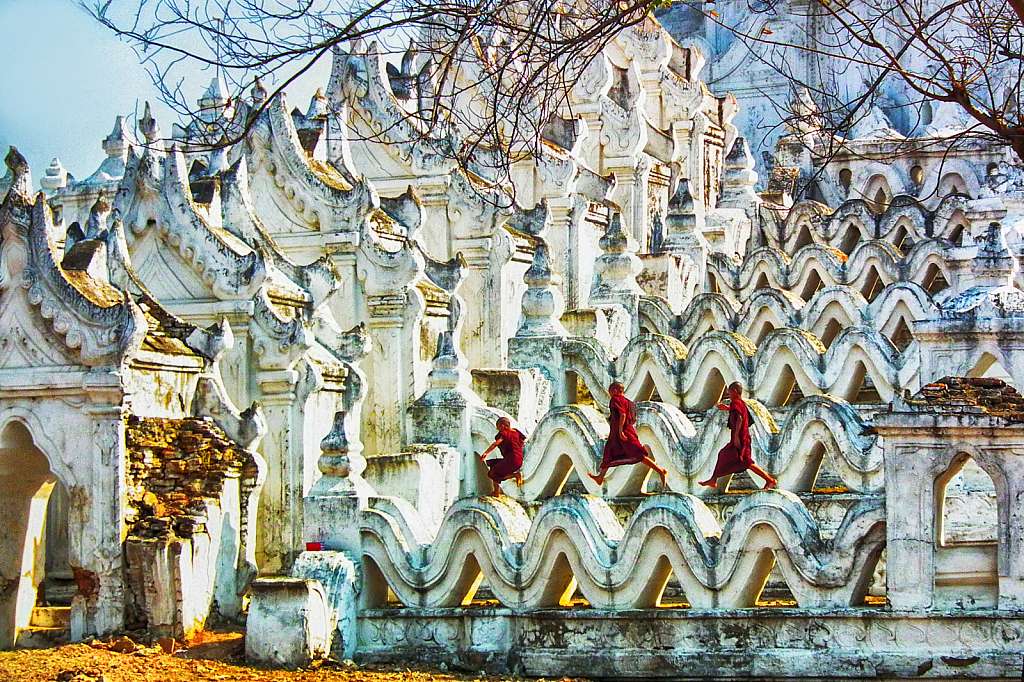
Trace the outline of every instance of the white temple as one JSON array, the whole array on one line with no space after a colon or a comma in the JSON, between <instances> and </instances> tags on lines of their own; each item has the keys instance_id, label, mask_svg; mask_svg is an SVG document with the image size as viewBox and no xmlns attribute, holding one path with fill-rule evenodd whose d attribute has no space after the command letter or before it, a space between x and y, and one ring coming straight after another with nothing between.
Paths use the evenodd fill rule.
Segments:
<instances>
[{"instance_id":1,"label":"white temple","mask_svg":"<svg viewBox=\"0 0 1024 682\"><path fill-rule=\"evenodd\" d=\"M881 169L854 150L824 177L817 201L792 202L808 145L783 137L763 199L747 144L734 125L736 99L712 95L701 79L701 52L680 45L653 19L622 33L578 79L560 125L547 127L538 151L502 176L486 166L461 167L408 118L410 90L396 86L374 44L335 52L331 81L303 113L278 95L237 145L211 151L199 144L210 130L232 130L267 94L229 103L215 80L204 97L204 126L175 126L168 140L148 112L132 127L119 118L103 146L109 156L94 174L78 182L55 160L36 195L23 157L10 151L0 207L0 529L0 642L4 647L100 636L131 626L188 638L214 618L248 619L247 652L255 660L296 665L327 653L364 660L415 660L537 676L717 678L793 678L993 679L1018 674L1024 630L1024 396L1024 298L1019 263L1024 196L1002 152L985 150L939 177L927 153ZM750 389L755 460L780 481L780 490L758 491L745 474L702 488L727 437L726 416L713 408L734 379ZM669 474L666 487L638 466L614 469L602 487L592 482L607 433L607 385L616 380L637 404L637 432ZM503 415L528 436L521 489L507 481L501 498L481 498L491 487L475 454L487 448Z\"/></svg>"}]
</instances>

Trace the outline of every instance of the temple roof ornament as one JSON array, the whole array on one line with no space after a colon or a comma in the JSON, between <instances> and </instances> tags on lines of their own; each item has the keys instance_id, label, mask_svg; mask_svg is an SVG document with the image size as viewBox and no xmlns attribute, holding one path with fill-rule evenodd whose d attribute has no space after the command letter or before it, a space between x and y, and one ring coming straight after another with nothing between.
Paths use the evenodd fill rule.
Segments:
<instances>
[{"instance_id":1,"label":"temple roof ornament","mask_svg":"<svg viewBox=\"0 0 1024 682\"><path fill-rule=\"evenodd\" d=\"M45 175L41 178L40 183L41 188L48 191L54 191L64 187L74 182L73 176L71 176L58 158L54 158L45 171Z\"/></svg>"},{"instance_id":2,"label":"temple roof ornament","mask_svg":"<svg viewBox=\"0 0 1024 682\"><path fill-rule=\"evenodd\" d=\"M872 104L866 116L858 120L850 131L849 138L853 140L880 139L889 139L893 140L904 139L903 135L894 129L886 116L879 106Z\"/></svg>"},{"instance_id":3,"label":"temple roof ornament","mask_svg":"<svg viewBox=\"0 0 1024 682\"><path fill-rule=\"evenodd\" d=\"M117 116L112 131L103 141L102 146L108 157L101 163L98 169L81 183L85 185L102 185L117 181L124 176L126 163L128 159L129 152L136 143L127 132L123 116Z\"/></svg>"}]
</instances>

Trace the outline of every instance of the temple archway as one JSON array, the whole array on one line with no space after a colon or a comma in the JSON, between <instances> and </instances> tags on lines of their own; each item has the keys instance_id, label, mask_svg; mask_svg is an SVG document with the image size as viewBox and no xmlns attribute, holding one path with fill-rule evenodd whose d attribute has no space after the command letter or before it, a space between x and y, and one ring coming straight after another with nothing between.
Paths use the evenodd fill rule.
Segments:
<instances>
[{"instance_id":1,"label":"temple archway","mask_svg":"<svg viewBox=\"0 0 1024 682\"><path fill-rule=\"evenodd\" d=\"M947 609L985 609L996 608L998 601L997 553L998 549L998 511L996 487L991 477L968 453L961 452L954 457L949 467L936 481L936 520L934 605Z\"/></svg>"},{"instance_id":2,"label":"temple archway","mask_svg":"<svg viewBox=\"0 0 1024 682\"><path fill-rule=\"evenodd\" d=\"M0 593L0 649L10 649L16 644L19 632L30 627L36 604L45 601L45 587L40 591L45 582L47 561L47 539L46 524L48 503L58 480L51 468L48 460L25 425L19 421L11 421L0 432L0 582L12 586Z\"/></svg>"}]
</instances>

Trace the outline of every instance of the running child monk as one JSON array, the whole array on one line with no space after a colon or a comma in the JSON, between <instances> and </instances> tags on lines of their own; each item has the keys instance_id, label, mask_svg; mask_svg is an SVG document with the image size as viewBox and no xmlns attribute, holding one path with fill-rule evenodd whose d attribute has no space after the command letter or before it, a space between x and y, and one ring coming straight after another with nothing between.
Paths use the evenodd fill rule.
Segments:
<instances>
[{"instance_id":1,"label":"running child monk","mask_svg":"<svg viewBox=\"0 0 1024 682\"><path fill-rule=\"evenodd\" d=\"M517 486L521 486L523 481L521 470L524 459L522 446L527 437L520 431L512 427L509 418L502 417L497 420L496 425L498 432L493 443L478 458L489 467L488 476L492 482L493 488L491 496L496 497L501 496L500 482L510 479L515 478ZM501 459L486 460L487 454L497 447L502 455Z\"/></svg>"},{"instance_id":2,"label":"running child monk","mask_svg":"<svg viewBox=\"0 0 1024 682\"><path fill-rule=\"evenodd\" d=\"M654 461L649 449L640 442L635 430L636 414L634 404L624 396L624 386L617 381L609 385L610 402L609 433L598 475L588 474L598 485L603 485L608 469L612 467L642 463L659 474L663 485L667 484L666 477L667 471L659 467Z\"/></svg>"},{"instance_id":3,"label":"running child monk","mask_svg":"<svg viewBox=\"0 0 1024 682\"><path fill-rule=\"evenodd\" d=\"M716 487L718 477L738 473L749 469L765 480L764 490L777 486L777 480L764 471L753 462L751 448L751 439L749 431L750 413L743 398L743 385L739 382L733 382L728 388L729 405L719 403L716 407L721 410L729 412L729 425L731 432L730 443L719 452L716 467L713 474L708 480L699 482L701 486Z\"/></svg>"}]
</instances>

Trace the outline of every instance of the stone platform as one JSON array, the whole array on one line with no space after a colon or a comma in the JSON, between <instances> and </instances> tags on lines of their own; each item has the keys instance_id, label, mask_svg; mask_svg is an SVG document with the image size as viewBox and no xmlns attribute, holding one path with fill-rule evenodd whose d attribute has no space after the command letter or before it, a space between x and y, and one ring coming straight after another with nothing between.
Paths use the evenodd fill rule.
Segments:
<instances>
[{"instance_id":1,"label":"stone platform","mask_svg":"<svg viewBox=\"0 0 1024 682\"><path fill-rule=\"evenodd\" d=\"M1021 675L1024 646L1024 616L1006 611L918 614L898 614L879 609L865 608L817 613L793 609L769 609L699 612L680 609L653 609L612 613L577 609L541 610L517 613L501 608L468 607L448 609L387 608L363 611L358 621L359 653L363 661L421 662L473 670L497 670L534 677L583 677L602 680L631 679L699 680L746 679L828 680L850 679L931 680L969 679L974 680L1016 679Z\"/></svg>"}]
</instances>

